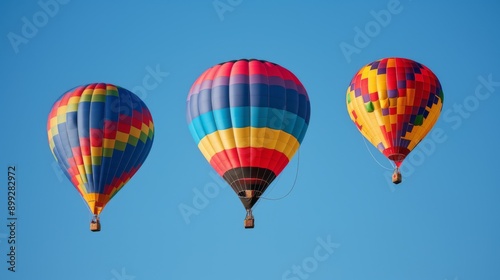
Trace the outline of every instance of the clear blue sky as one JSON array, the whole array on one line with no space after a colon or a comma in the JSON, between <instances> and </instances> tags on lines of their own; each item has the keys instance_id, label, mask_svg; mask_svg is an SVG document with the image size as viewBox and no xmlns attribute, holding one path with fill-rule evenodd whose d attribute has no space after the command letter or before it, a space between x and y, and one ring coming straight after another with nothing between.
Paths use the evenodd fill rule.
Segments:
<instances>
[{"instance_id":1,"label":"clear blue sky","mask_svg":"<svg viewBox=\"0 0 500 280\"><path fill-rule=\"evenodd\" d=\"M85 1L68 0L10 1L0 3L0 61L2 138L0 148L1 185L0 192L0 279L146 280L157 279L365 279L404 280L500 279L500 210L498 125L493 115L500 101L500 67L499 4L495 1L469 1L452 4L429 0L337 1L254 1L244 0L194 1ZM289 196L280 200L262 200L255 209L256 227L252 230L243 229L244 208L232 190L214 178L212 170L195 145L185 122L185 101L191 85L204 70L217 63L238 58L258 58L278 63L296 74L309 92L312 112L310 126L300 151L265 196L275 198L285 195L291 188L299 165L296 184ZM46 119L53 102L65 91L77 85L95 82L114 83L137 93L150 108L156 127L155 142L145 164L102 213L103 231L94 234L88 230L89 212L76 191L59 170L47 144ZM388 182L391 173L378 164L370 154L385 167L391 166L372 146L368 149L345 109L345 93L351 78L362 65L390 55L411 58L431 68L440 79L445 96L442 114L428 140L403 163L403 183L395 187ZM8 272L7 167L16 166L16 273ZM183 205L193 207L197 213L185 218L178 209ZM210 196L204 200L198 197L205 192Z\"/></svg>"}]
</instances>

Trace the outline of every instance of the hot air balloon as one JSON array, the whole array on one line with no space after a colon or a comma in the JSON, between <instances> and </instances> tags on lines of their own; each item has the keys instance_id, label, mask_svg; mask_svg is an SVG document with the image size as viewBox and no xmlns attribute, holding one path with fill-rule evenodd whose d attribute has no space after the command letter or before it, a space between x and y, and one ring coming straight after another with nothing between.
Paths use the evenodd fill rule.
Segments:
<instances>
[{"instance_id":1,"label":"hot air balloon","mask_svg":"<svg viewBox=\"0 0 500 280\"><path fill-rule=\"evenodd\" d=\"M63 94L54 104L48 117L47 128L49 146L56 160L65 174L86 202L93 216L90 227L92 231L100 231L99 215L109 201L116 195L138 170L145 160L152 146L154 135L154 127L152 117L147 107L135 94L121 87L105 83L94 83L76 87Z\"/></svg>"},{"instance_id":2,"label":"hot air balloon","mask_svg":"<svg viewBox=\"0 0 500 280\"><path fill-rule=\"evenodd\" d=\"M408 155L428 133L436 122L442 109L444 96L440 82L434 73L424 65L406 58L384 58L368 64L360 69L354 76L347 90L346 98L347 108L350 117L364 137L376 147L387 158L394 163L395 169L392 178L393 183L397 184L403 181L399 169L404 160Z\"/></svg>"},{"instance_id":3,"label":"hot air balloon","mask_svg":"<svg viewBox=\"0 0 500 280\"><path fill-rule=\"evenodd\" d=\"M218 64L205 71L193 84L187 98L187 121L192 135L202 154L221 177L229 184L240 199L247 212L244 222L245 228L254 228L252 208L273 181L287 165L300 146L307 130L310 117L310 102L305 88L293 73L283 67L267 61L252 59L241 59Z\"/></svg>"}]
</instances>

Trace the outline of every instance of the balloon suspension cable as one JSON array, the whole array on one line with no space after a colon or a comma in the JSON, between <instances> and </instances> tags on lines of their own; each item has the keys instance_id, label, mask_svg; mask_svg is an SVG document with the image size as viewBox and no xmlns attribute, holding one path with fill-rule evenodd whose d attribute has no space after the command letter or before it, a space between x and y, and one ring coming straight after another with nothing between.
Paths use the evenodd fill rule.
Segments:
<instances>
[{"instance_id":1,"label":"balloon suspension cable","mask_svg":"<svg viewBox=\"0 0 500 280\"><path fill-rule=\"evenodd\" d=\"M292 186L286 194L280 197L276 198L272 198L260 196L259 198L261 199L268 200L280 200L287 197L293 190L296 184L298 177L299 166L300 160L300 148L297 153L297 163L295 177Z\"/></svg>"},{"instance_id":2,"label":"balloon suspension cable","mask_svg":"<svg viewBox=\"0 0 500 280\"><path fill-rule=\"evenodd\" d=\"M246 209L246 219L253 219L252 209Z\"/></svg>"},{"instance_id":3,"label":"balloon suspension cable","mask_svg":"<svg viewBox=\"0 0 500 280\"><path fill-rule=\"evenodd\" d=\"M393 168L389 168L381 164L375 157L371 151L369 147L365 138L361 135L361 137L363 140L365 144L365 146L368 151L373 159L378 165L387 170L394 170L394 169L396 166L392 164L392 163L393 162L389 161L391 163L392 167Z\"/></svg>"},{"instance_id":4,"label":"balloon suspension cable","mask_svg":"<svg viewBox=\"0 0 500 280\"><path fill-rule=\"evenodd\" d=\"M245 218L244 221L244 228L249 229L250 229L254 228L255 224L254 218L252 214L252 210L250 209L246 209L247 213Z\"/></svg>"}]
</instances>

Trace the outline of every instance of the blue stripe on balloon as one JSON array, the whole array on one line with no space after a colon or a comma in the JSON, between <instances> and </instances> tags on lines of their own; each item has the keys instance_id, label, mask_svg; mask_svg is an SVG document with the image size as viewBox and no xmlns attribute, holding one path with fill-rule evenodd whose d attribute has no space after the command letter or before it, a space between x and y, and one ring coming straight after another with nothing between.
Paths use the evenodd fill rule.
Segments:
<instances>
[{"instance_id":1,"label":"blue stripe on balloon","mask_svg":"<svg viewBox=\"0 0 500 280\"><path fill-rule=\"evenodd\" d=\"M213 116L215 120L216 126L217 128L222 129L226 129L232 127L231 112L232 111L228 108L224 108L219 110L213 111Z\"/></svg>"},{"instance_id":2,"label":"blue stripe on balloon","mask_svg":"<svg viewBox=\"0 0 500 280\"><path fill-rule=\"evenodd\" d=\"M139 160L143 151L143 149L147 148L147 145L141 141L138 141L136 145L135 146L129 145L132 148L130 152L130 156L129 160L126 164L124 169L126 173L130 173L131 172L133 168L139 168L142 163ZM123 173L122 176L120 176L123 181L127 178L123 178ZM147 141L150 142L152 141Z\"/></svg>"},{"instance_id":3,"label":"blue stripe on balloon","mask_svg":"<svg viewBox=\"0 0 500 280\"><path fill-rule=\"evenodd\" d=\"M112 165L108 168L113 171L109 173L105 181L107 184L101 184L100 188L100 192L104 192L105 185L112 183L113 180L120 178L124 171L126 163L130 156L130 145L127 143L124 151L120 151L114 148L112 159ZM132 116L132 107L133 109L132 97L128 91L121 88L118 88L119 101L117 103L116 110L118 113L123 115ZM125 124L130 126L132 119L129 119L130 122ZM125 121L121 118L118 122L122 123ZM114 110L114 108L111 109Z\"/></svg>"},{"instance_id":4,"label":"blue stripe on balloon","mask_svg":"<svg viewBox=\"0 0 500 280\"><path fill-rule=\"evenodd\" d=\"M80 144L78 130L78 117L77 112L68 112L70 113L66 113L66 120L65 125L64 130L59 130L59 131L64 133L68 136L69 145L71 148L80 147Z\"/></svg>"},{"instance_id":5,"label":"blue stripe on balloon","mask_svg":"<svg viewBox=\"0 0 500 280\"><path fill-rule=\"evenodd\" d=\"M230 96L229 97L229 106L232 107L239 107L250 106L250 89L248 84L235 84L229 86L229 92L231 92ZM200 110L200 113L202 114L206 112L204 112ZM214 108L214 110L220 109L218 108Z\"/></svg>"},{"instance_id":6,"label":"blue stripe on balloon","mask_svg":"<svg viewBox=\"0 0 500 280\"><path fill-rule=\"evenodd\" d=\"M197 96L198 108L199 112L203 112L201 114L211 111L212 111L212 103L211 98L212 100L212 94L210 90L204 90Z\"/></svg>"},{"instance_id":7,"label":"blue stripe on balloon","mask_svg":"<svg viewBox=\"0 0 500 280\"><path fill-rule=\"evenodd\" d=\"M128 169L127 168L127 162L132 158L135 147L131 145L127 144L125 150L124 150L122 155L122 159L117 165L116 173L114 175L113 179L122 179L124 172L128 172L130 170Z\"/></svg>"},{"instance_id":8,"label":"blue stripe on balloon","mask_svg":"<svg viewBox=\"0 0 500 280\"><path fill-rule=\"evenodd\" d=\"M229 94L229 86L219 86L217 87L213 87L211 92L213 99L212 97L212 102L213 110L218 110L224 108L229 108L230 106L229 99L230 101ZM199 96L193 94L188 102L192 102L197 100ZM204 94L204 92L200 93L198 94ZM194 118L198 115L194 116L191 116Z\"/></svg>"},{"instance_id":9,"label":"blue stripe on balloon","mask_svg":"<svg viewBox=\"0 0 500 280\"><path fill-rule=\"evenodd\" d=\"M106 98L105 107L106 105L105 114L105 119L108 120L115 122L118 121L119 113L118 114L119 102L119 98L116 96L111 95L107 95Z\"/></svg>"},{"instance_id":10,"label":"blue stripe on balloon","mask_svg":"<svg viewBox=\"0 0 500 280\"><path fill-rule=\"evenodd\" d=\"M191 122L188 127L196 143L199 143L202 138L201 136L206 134L204 131L203 126L201 123L201 118L198 117Z\"/></svg>"},{"instance_id":11,"label":"blue stripe on balloon","mask_svg":"<svg viewBox=\"0 0 500 280\"><path fill-rule=\"evenodd\" d=\"M105 113L104 112L105 106L104 102L90 102L90 117L89 115L90 127L92 129L101 129L103 128L104 118Z\"/></svg>"},{"instance_id":12,"label":"blue stripe on balloon","mask_svg":"<svg viewBox=\"0 0 500 280\"><path fill-rule=\"evenodd\" d=\"M78 105L77 117L78 121L78 134L80 138L88 138L90 134L89 133L89 122L90 106L90 102L80 102Z\"/></svg>"},{"instance_id":13,"label":"blue stripe on balloon","mask_svg":"<svg viewBox=\"0 0 500 280\"><path fill-rule=\"evenodd\" d=\"M103 126L103 136L106 132L117 131L118 128L117 123L119 120L119 97L114 95L106 95L106 99L104 113L104 117L106 121L109 121L113 124L109 126ZM114 150L111 157L105 156L101 156L101 173L99 177L99 181L100 189L104 189L107 183L109 177L113 177L115 173L109 174L113 164L117 163L112 159L117 151L118 150Z\"/></svg>"},{"instance_id":14,"label":"blue stripe on balloon","mask_svg":"<svg viewBox=\"0 0 500 280\"><path fill-rule=\"evenodd\" d=\"M66 124L62 123L62 124L57 124L59 133L53 136L54 146L54 153L56 157L59 164L62 165L66 175L70 179L69 174L67 171L70 167L70 165L68 159L72 157L71 149L69 148L69 142L67 138L68 137L64 130L60 130L65 128Z\"/></svg>"},{"instance_id":15,"label":"blue stripe on balloon","mask_svg":"<svg viewBox=\"0 0 500 280\"><path fill-rule=\"evenodd\" d=\"M278 130L282 130L294 136L300 143L303 139L308 126L305 120L296 114L283 110L273 108L251 107L235 107L227 108L205 113L194 119L189 125L189 129L197 144L206 136L218 130L223 130L231 128L240 128L249 127L262 128L266 127Z\"/></svg>"},{"instance_id":16,"label":"blue stripe on balloon","mask_svg":"<svg viewBox=\"0 0 500 280\"><path fill-rule=\"evenodd\" d=\"M238 128L240 128L250 126L250 107L246 106L244 107L234 107L230 108L231 121L233 125L233 127ZM205 126L205 131L216 131L214 130L209 130L207 127L207 123L202 121L202 122Z\"/></svg>"},{"instance_id":17,"label":"blue stripe on balloon","mask_svg":"<svg viewBox=\"0 0 500 280\"><path fill-rule=\"evenodd\" d=\"M115 180L119 166L120 165L116 162L120 162L123 157L124 153L123 151L115 149L113 152L112 156L109 160L109 163L106 157L102 159L106 159L106 164L109 164L106 179L102 182L106 185L111 185L114 178Z\"/></svg>"},{"instance_id":18,"label":"blue stripe on balloon","mask_svg":"<svg viewBox=\"0 0 500 280\"><path fill-rule=\"evenodd\" d=\"M213 131L217 130L216 121L215 123L214 115L212 111L211 111L199 116L200 120L200 121L203 125L205 131ZM222 119L225 120L227 119Z\"/></svg>"},{"instance_id":19,"label":"blue stripe on balloon","mask_svg":"<svg viewBox=\"0 0 500 280\"><path fill-rule=\"evenodd\" d=\"M257 107L268 107L278 109L285 109L291 112L296 113L302 118L306 118L308 110L309 101L305 95L299 94L296 90L275 85L259 84L233 84L229 86L220 86L209 89L205 89L195 94L191 95L187 103L187 107L190 113L187 117L189 123L197 117L210 111L214 111L230 107L244 107L248 106Z\"/></svg>"},{"instance_id":20,"label":"blue stripe on balloon","mask_svg":"<svg viewBox=\"0 0 500 280\"><path fill-rule=\"evenodd\" d=\"M90 129L102 130L104 126L105 106L104 102L96 101L92 101L88 104L90 104L89 117L89 121ZM94 192L101 193L103 192L103 185L101 181L100 182L101 177L102 163L98 164L92 164L91 168L92 170L91 175L92 179L88 180L93 182L94 186ZM97 139L98 143L92 143L94 140L92 136L90 138L90 149L93 145L102 146L102 138L102 134L100 135L95 135L93 136L101 139ZM92 99L98 96L94 95L93 94Z\"/></svg>"}]
</instances>

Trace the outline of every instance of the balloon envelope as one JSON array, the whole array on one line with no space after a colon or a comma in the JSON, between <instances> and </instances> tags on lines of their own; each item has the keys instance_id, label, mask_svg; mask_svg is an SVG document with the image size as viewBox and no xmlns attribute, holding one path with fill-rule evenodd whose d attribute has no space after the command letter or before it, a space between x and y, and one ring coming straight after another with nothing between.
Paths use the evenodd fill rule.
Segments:
<instances>
[{"instance_id":1,"label":"balloon envelope","mask_svg":"<svg viewBox=\"0 0 500 280\"><path fill-rule=\"evenodd\" d=\"M399 167L405 158L429 132L439 117L443 104L444 95L439 81L435 74L427 67L410 59L400 58L384 58L368 64L360 69L353 78L347 90L346 100L348 112L352 120L364 137L389 159Z\"/></svg>"},{"instance_id":2,"label":"balloon envelope","mask_svg":"<svg viewBox=\"0 0 500 280\"><path fill-rule=\"evenodd\" d=\"M190 131L201 152L218 174L223 177L241 199L244 206L249 209L255 204L259 197L286 166L298 149L307 131L310 115L310 103L306 90L294 74L279 65L267 61L242 59L218 64L205 71L193 84L187 99L187 120Z\"/></svg>"},{"instance_id":3,"label":"balloon envelope","mask_svg":"<svg viewBox=\"0 0 500 280\"><path fill-rule=\"evenodd\" d=\"M95 83L77 87L63 94L54 104L49 114L47 127L49 146L56 160L66 175L86 202L94 215L99 215L102 210L113 196L123 187L138 170L146 158L152 146L154 135L154 127L152 117L146 105L133 93L123 88L111 84L101 83Z\"/></svg>"}]
</instances>

